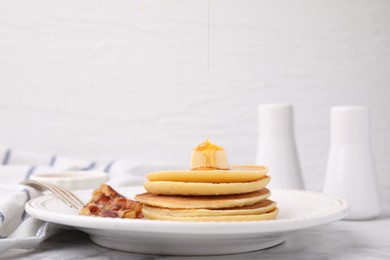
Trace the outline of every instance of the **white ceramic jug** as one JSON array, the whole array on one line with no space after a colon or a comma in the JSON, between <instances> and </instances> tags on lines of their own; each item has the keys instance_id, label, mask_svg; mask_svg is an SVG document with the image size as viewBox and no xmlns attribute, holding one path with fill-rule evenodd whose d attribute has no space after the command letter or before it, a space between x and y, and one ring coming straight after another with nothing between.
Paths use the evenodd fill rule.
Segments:
<instances>
[{"instance_id":1,"label":"white ceramic jug","mask_svg":"<svg viewBox=\"0 0 390 260\"><path fill-rule=\"evenodd\" d=\"M256 163L258 164L267 166L269 169L269 174L271 177L270 188L283 188L304 189L303 181L301 171L295 140L293 121L293 109L291 104L265 104L259 106L259 136Z\"/></svg>"},{"instance_id":2,"label":"white ceramic jug","mask_svg":"<svg viewBox=\"0 0 390 260\"><path fill-rule=\"evenodd\" d=\"M331 111L331 141L323 193L334 195L344 199L351 204L351 211L346 219L368 219L377 216L380 212L380 203L374 163L371 149L369 109L366 107L334 107Z\"/></svg>"}]
</instances>

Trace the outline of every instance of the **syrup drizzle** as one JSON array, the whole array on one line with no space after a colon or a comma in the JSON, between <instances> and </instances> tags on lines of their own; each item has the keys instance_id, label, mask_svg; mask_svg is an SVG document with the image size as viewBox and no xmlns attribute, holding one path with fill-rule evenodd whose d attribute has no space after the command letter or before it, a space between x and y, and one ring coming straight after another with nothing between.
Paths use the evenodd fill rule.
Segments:
<instances>
[{"instance_id":1,"label":"syrup drizzle","mask_svg":"<svg viewBox=\"0 0 390 260\"><path fill-rule=\"evenodd\" d=\"M207 35L208 47L207 51L208 59L208 88L210 88L211 74L210 56L210 1L212 0L208 0L208 6L207 10L208 20L208 37Z\"/></svg>"}]
</instances>

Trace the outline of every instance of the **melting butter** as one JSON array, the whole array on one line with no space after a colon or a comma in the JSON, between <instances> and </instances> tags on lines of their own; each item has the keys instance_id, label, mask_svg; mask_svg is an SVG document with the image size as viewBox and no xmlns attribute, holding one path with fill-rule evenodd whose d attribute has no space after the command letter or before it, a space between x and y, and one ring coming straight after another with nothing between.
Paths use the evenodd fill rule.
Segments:
<instances>
[{"instance_id":1,"label":"melting butter","mask_svg":"<svg viewBox=\"0 0 390 260\"><path fill-rule=\"evenodd\" d=\"M215 144L211 143L209 139L206 140L193 149L192 153L191 168L192 170L197 169L225 169L223 170L229 169L229 165L227 161L227 157L224 148Z\"/></svg>"}]
</instances>

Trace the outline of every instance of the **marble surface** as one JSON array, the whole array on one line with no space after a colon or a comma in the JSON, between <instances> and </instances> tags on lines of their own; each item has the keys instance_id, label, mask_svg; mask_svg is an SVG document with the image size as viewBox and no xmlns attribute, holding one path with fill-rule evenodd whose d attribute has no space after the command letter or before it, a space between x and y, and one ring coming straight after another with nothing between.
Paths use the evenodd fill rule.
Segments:
<instances>
[{"instance_id":1,"label":"marble surface","mask_svg":"<svg viewBox=\"0 0 390 260\"><path fill-rule=\"evenodd\" d=\"M241 254L218 256L190 257L176 256L160 256L135 254L108 249L95 245L86 234L78 231L70 230L63 231L47 240L36 249L28 251L11 251L1 256L0 259L27 259L31 260L52 259L129 259L141 260L164 259L267 259L309 259L313 260L332 259L351 259L355 260L364 259L390 259L390 189L384 195L383 211L381 215L375 219L363 221L341 221L318 227L299 231L291 233L287 241L280 245L264 250Z\"/></svg>"}]
</instances>

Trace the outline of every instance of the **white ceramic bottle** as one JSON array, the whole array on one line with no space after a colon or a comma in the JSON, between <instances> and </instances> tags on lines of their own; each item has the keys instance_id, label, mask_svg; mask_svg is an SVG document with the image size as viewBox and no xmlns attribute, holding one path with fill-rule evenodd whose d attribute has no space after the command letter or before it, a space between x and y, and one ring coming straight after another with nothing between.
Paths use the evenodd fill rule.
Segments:
<instances>
[{"instance_id":1,"label":"white ceramic bottle","mask_svg":"<svg viewBox=\"0 0 390 260\"><path fill-rule=\"evenodd\" d=\"M325 180L324 189L324 193L334 195L344 199L351 204L351 211L346 219L368 219L377 216L380 212L380 203L374 163L371 147L370 130L370 122L369 109L366 107L334 107L331 111L331 141Z\"/></svg>"},{"instance_id":2,"label":"white ceramic bottle","mask_svg":"<svg viewBox=\"0 0 390 260\"><path fill-rule=\"evenodd\" d=\"M271 177L270 188L281 188L304 189L304 188L299 159L296 147L293 122L293 109L291 104L265 104L259 106L258 110L259 122L259 136L256 163L258 164L267 166L269 169L269 174Z\"/></svg>"}]
</instances>

